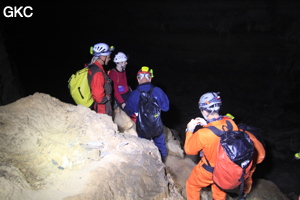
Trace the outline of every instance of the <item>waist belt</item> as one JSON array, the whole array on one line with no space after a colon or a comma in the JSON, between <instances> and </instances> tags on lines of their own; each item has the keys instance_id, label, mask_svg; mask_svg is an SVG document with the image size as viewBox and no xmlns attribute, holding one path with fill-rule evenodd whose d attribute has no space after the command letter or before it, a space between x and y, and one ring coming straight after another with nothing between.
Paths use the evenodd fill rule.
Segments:
<instances>
[{"instance_id":1,"label":"waist belt","mask_svg":"<svg viewBox=\"0 0 300 200\"><path fill-rule=\"evenodd\" d=\"M213 173L214 167L212 167L204 163L202 166L203 168L209 172Z\"/></svg>"}]
</instances>

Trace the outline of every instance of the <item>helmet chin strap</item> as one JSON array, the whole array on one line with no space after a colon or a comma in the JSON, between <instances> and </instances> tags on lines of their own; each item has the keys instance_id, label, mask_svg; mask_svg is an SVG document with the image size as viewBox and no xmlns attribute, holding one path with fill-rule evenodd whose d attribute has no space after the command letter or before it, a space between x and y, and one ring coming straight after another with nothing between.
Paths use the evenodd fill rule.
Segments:
<instances>
[{"instance_id":1,"label":"helmet chin strap","mask_svg":"<svg viewBox=\"0 0 300 200\"><path fill-rule=\"evenodd\" d=\"M208 111L204 110L202 111L201 112L202 116L206 119L204 120L208 120L208 116L213 112L211 112L206 115L202 112L205 111L207 112Z\"/></svg>"},{"instance_id":2,"label":"helmet chin strap","mask_svg":"<svg viewBox=\"0 0 300 200\"><path fill-rule=\"evenodd\" d=\"M125 71L124 62L122 62L122 65L118 64L116 65L118 66L123 70L121 71Z\"/></svg>"},{"instance_id":3,"label":"helmet chin strap","mask_svg":"<svg viewBox=\"0 0 300 200\"><path fill-rule=\"evenodd\" d=\"M104 60L100 59L103 63L104 66L105 64L105 62L107 58L107 57L106 55Z\"/></svg>"},{"instance_id":4,"label":"helmet chin strap","mask_svg":"<svg viewBox=\"0 0 300 200\"><path fill-rule=\"evenodd\" d=\"M121 71L125 71L125 67L122 65L117 64L117 66L118 66L123 70Z\"/></svg>"}]
</instances>

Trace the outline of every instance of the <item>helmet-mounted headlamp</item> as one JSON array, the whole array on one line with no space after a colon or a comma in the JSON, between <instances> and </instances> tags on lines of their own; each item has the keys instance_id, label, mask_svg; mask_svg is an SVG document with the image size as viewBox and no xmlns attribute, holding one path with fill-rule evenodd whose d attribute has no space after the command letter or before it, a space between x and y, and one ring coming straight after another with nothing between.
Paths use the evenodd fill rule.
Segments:
<instances>
[{"instance_id":1,"label":"helmet-mounted headlamp","mask_svg":"<svg viewBox=\"0 0 300 200\"><path fill-rule=\"evenodd\" d=\"M151 69L148 68L150 67L144 66L138 71L137 76L139 78L142 76L146 76L146 75L152 78L154 77L153 72L153 70Z\"/></svg>"}]
</instances>

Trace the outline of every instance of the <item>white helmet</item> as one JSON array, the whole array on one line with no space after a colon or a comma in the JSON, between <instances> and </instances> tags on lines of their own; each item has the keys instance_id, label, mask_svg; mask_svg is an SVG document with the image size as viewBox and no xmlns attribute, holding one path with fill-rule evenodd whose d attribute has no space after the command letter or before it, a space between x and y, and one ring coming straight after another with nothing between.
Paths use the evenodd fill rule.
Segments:
<instances>
[{"instance_id":1,"label":"white helmet","mask_svg":"<svg viewBox=\"0 0 300 200\"><path fill-rule=\"evenodd\" d=\"M121 52L119 52L115 55L114 60L115 63L127 61L128 57L123 53Z\"/></svg>"},{"instance_id":2,"label":"white helmet","mask_svg":"<svg viewBox=\"0 0 300 200\"><path fill-rule=\"evenodd\" d=\"M90 52L93 56L107 56L111 54L111 53L114 49L114 47L113 46L109 47L107 44L103 43L99 43L95 44L95 45L91 47Z\"/></svg>"},{"instance_id":3,"label":"white helmet","mask_svg":"<svg viewBox=\"0 0 300 200\"><path fill-rule=\"evenodd\" d=\"M222 103L221 104L221 99L219 95L219 92L208 92L201 96L199 100L199 109L202 110L206 110L210 112L212 112L219 111L220 107Z\"/></svg>"}]
</instances>

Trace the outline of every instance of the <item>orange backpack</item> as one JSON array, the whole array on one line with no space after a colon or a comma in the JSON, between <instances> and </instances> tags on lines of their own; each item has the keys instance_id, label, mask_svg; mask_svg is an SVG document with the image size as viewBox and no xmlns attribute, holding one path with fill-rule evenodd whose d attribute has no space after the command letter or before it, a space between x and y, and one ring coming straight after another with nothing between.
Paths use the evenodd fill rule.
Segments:
<instances>
[{"instance_id":1,"label":"orange backpack","mask_svg":"<svg viewBox=\"0 0 300 200\"><path fill-rule=\"evenodd\" d=\"M233 131L231 122L227 120L226 122L227 126L223 125L223 130L219 130L217 127L211 126L207 127L212 131L218 136L220 137L220 142L217 148L217 157L214 169L211 167L208 160L206 158L208 165L212 168L213 180L216 185L220 188L225 191L234 189L240 186L239 195L241 197L243 192L244 184L244 180L248 177L251 166L252 166L254 150L254 145L247 133L241 130L237 131Z\"/></svg>"}]
</instances>

